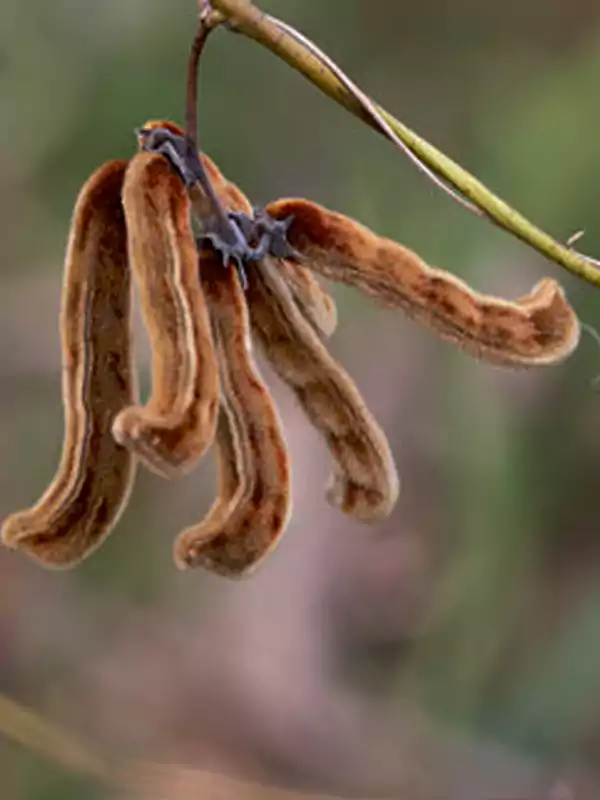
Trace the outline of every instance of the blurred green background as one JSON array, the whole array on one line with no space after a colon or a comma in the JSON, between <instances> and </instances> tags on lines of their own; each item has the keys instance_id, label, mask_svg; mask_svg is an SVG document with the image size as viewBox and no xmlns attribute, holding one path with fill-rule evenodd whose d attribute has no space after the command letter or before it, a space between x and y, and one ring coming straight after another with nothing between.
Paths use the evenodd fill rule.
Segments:
<instances>
[{"instance_id":1,"label":"blurred green background","mask_svg":"<svg viewBox=\"0 0 600 800\"><path fill-rule=\"evenodd\" d=\"M188 478L170 484L140 471L130 509L102 549L72 573L48 573L18 554L0 551L0 689L115 752L289 787L352 796L384 796L407 800L527 800L600 798L600 544L597 503L600 481L600 349L587 334L568 363L554 370L510 373L477 363L398 314L379 310L358 294L334 286L341 321L330 348L348 368L390 438L404 489L393 516L378 527L364 527L328 507L322 494L329 467L327 452L289 395L266 369L287 429L294 467L295 513L279 549L250 581L235 584L202 572L178 574L170 557L174 534L206 513L216 486L210 457ZM72 207L81 183L104 160L134 153L134 128L149 118L183 119L184 70L194 26L194 0L4 0L0 6L0 186L2 290L0 294L0 517L35 501L54 474L62 441L58 329L62 260ZM270 0L264 7L313 38L390 111L472 171L521 211L562 240L584 228L583 251L600 254L600 146L600 7L596 0L547 0L379 2L372 0ZM342 211L415 249L430 263L456 273L481 290L517 298L545 274L560 278L583 321L599 327L600 294L448 200L391 147L259 46L221 30L210 41L202 70L200 115L203 146L256 203L300 194ZM107 790L51 766L0 740L0 799L59 800L108 797ZM169 798L207 797L175 779L160 795ZM148 351L142 344L138 357L147 386Z\"/></svg>"}]
</instances>

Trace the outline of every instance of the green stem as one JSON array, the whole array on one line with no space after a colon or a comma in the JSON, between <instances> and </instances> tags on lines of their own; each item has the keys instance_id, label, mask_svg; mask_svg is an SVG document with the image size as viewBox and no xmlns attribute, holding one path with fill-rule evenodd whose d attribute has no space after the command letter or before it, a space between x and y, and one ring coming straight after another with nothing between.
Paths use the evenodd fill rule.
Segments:
<instances>
[{"instance_id":1,"label":"green stem","mask_svg":"<svg viewBox=\"0 0 600 800\"><path fill-rule=\"evenodd\" d=\"M121 758L109 757L99 752L95 747L84 743L76 736L5 695L0 694L0 735L24 747L29 751L68 771L92 778L105 785L120 792L125 791L128 798L138 797L147 800L163 800L174 796L173 792L178 791L177 796L195 798L230 797L239 800L254 800L259 797L265 800L339 800L330 795L311 795L290 790L271 788L176 764L138 761Z\"/></svg>"},{"instance_id":2,"label":"green stem","mask_svg":"<svg viewBox=\"0 0 600 800\"><path fill-rule=\"evenodd\" d=\"M586 258L558 241L538 227L493 193L480 181L443 153L375 103L375 108L405 145L425 164L468 198L498 225L548 258L589 283L600 286L600 269ZM375 129L381 132L376 122L357 98L329 68L301 42L278 27L275 21L269 18L248 0L211 0L212 7L224 17L235 30L262 44L300 73L336 102Z\"/></svg>"}]
</instances>

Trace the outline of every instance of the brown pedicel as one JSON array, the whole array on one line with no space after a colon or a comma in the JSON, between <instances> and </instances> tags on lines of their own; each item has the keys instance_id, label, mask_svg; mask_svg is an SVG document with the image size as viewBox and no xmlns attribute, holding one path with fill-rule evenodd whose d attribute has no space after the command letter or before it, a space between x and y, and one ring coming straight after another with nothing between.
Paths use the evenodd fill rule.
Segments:
<instances>
[{"instance_id":1,"label":"brown pedicel","mask_svg":"<svg viewBox=\"0 0 600 800\"><path fill-rule=\"evenodd\" d=\"M220 421L218 443L221 466L221 496L202 523L184 530L175 543L175 561L182 568L200 565L216 573L230 577L241 577L249 574L277 544L287 524L291 510L291 480L289 458L277 411L252 359L246 299L235 270L223 267L218 256L211 251L202 251L200 261L202 285L207 297L221 369L221 377L225 402Z\"/></svg>"},{"instance_id":2,"label":"brown pedicel","mask_svg":"<svg viewBox=\"0 0 600 800\"><path fill-rule=\"evenodd\" d=\"M60 465L53 481L38 503L33 508L14 514L6 519L2 528L2 540L8 547L21 549L47 567L70 567L88 555L100 545L116 523L128 500L135 470L134 457L114 440L110 429L116 413L136 400L136 384L132 367L130 316L130 285L125 224L121 201L121 192L126 166L126 161L112 161L99 168L82 188L75 208L67 251L60 322L63 366L62 390L65 419L65 435Z\"/></svg>"},{"instance_id":3,"label":"brown pedicel","mask_svg":"<svg viewBox=\"0 0 600 800\"><path fill-rule=\"evenodd\" d=\"M430 267L415 253L391 240L378 236L359 223L305 199L288 199L272 202L265 208L276 220L294 216L287 239L310 267L327 278L354 286L387 306L398 307L476 357L494 364L516 367L542 366L560 363L574 351L580 339L579 321L558 282L547 278L539 281L529 294L513 302L478 293L458 278L444 271Z\"/></svg>"},{"instance_id":4,"label":"brown pedicel","mask_svg":"<svg viewBox=\"0 0 600 800\"><path fill-rule=\"evenodd\" d=\"M140 295L143 318L147 328L152 352L152 394L146 406L133 406L122 411L115 420L113 430L115 438L134 453L152 470L166 477L190 470L214 440L219 406L219 376L207 307L199 282L197 250L190 223L190 202L182 182L162 155L140 152L132 159L125 178L123 197L128 234L129 257Z\"/></svg>"}]
</instances>

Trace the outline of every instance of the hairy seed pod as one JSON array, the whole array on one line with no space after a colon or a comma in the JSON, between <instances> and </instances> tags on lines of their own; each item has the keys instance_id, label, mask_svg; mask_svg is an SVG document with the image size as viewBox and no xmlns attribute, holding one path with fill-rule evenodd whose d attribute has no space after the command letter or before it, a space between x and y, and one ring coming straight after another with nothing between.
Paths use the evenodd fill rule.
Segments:
<instances>
[{"instance_id":1,"label":"hairy seed pod","mask_svg":"<svg viewBox=\"0 0 600 800\"><path fill-rule=\"evenodd\" d=\"M200 259L202 284L207 297L222 372L221 377L225 402L219 427L218 447L222 465L221 496L204 522L183 531L175 543L175 561L182 568L199 565L224 576L239 577L249 574L277 544L287 524L291 510L291 480L289 458L279 419L267 388L263 382L252 359L246 300L235 269L223 267L218 257L212 251L204 251Z\"/></svg>"},{"instance_id":2,"label":"hairy seed pod","mask_svg":"<svg viewBox=\"0 0 600 800\"><path fill-rule=\"evenodd\" d=\"M327 491L329 501L346 513L366 521L380 520L390 514L397 499L399 488L397 474L386 437L367 408L351 378L330 355L317 334L296 306L289 288L278 268L280 262L266 257L249 275L248 300L253 332L273 368L293 391L312 424L323 434L336 466Z\"/></svg>"},{"instance_id":3,"label":"hairy seed pod","mask_svg":"<svg viewBox=\"0 0 600 800\"><path fill-rule=\"evenodd\" d=\"M190 203L183 184L162 155L140 152L132 160L126 174L123 196L128 233L129 258L140 296L143 318L147 328L152 352L152 394L145 406L133 406L122 411L115 420L113 430L116 440L134 452L149 468L166 477L190 470L213 441L219 406L219 377L208 313L198 274L198 255L190 223Z\"/></svg>"},{"instance_id":4,"label":"hairy seed pod","mask_svg":"<svg viewBox=\"0 0 600 800\"><path fill-rule=\"evenodd\" d=\"M130 316L130 286L125 223L121 200L121 193L126 166L125 161L111 161L94 173L82 189L75 208L67 251L60 323L63 366L62 386L65 421L65 435L61 460L55 478L38 503L31 509L14 514L6 519L2 528L2 540L8 547L22 549L46 567L70 567L98 547L116 523L129 497L135 467L132 455L112 438L111 428L115 414L136 400L137 392L132 367Z\"/></svg>"},{"instance_id":5,"label":"hairy seed pod","mask_svg":"<svg viewBox=\"0 0 600 800\"><path fill-rule=\"evenodd\" d=\"M429 267L412 251L390 240L376 235L358 222L304 199L287 199L270 203L265 210L276 219L294 218L287 233L290 245L302 255L304 264L327 278L354 286L387 306L397 307L478 358L494 364L515 367L552 365L563 361L575 350L580 338L579 321L558 283L550 279L542 279L529 294L513 302L478 293L461 280L444 271Z\"/></svg>"}]
</instances>

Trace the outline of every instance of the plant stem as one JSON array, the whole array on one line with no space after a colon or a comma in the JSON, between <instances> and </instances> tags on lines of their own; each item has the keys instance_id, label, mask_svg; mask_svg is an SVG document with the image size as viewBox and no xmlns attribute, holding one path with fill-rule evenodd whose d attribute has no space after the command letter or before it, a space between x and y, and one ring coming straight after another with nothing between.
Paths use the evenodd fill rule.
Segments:
<instances>
[{"instance_id":1,"label":"plant stem","mask_svg":"<svg viewBox=\"0 0 600 800\"><path fill-rule=\"evenodd\" d=\"M447 156L394 117L382 107L374 103L375 108L395 133L420 160L469 199L498 225L548 258L589 283L600 286L600 270L592 261L559 242L534 224L489 190L484 184ZM323 92L374 129L381 131L373 117L359 100L344 84L307 46L277 25L277 21L262 12L248 0L211 0L212 7L226 18L232 28L263 45L303 75Z\"/></svg>"},{"instance_id":2,"label":"plant stem","mask_svg":"<svg viewBox=\"0 0 600 800\"><path fill-rule=\"evenodd\" d=\"M110 783L117 769L109 760L57 725L48 721L33 711L22 706L6 695L0 694L0 734L33 752L71 771L99 779Z\"/></svg>"},{"instance_id":3,"label":"plant stem","mask_svg":"<svg viewBox=\"0 0 600 800\"><path fill-rule=\"evenodd\" d=\"M198 91L198 66L203 49L211 29L209 28L201 21L199 25L197 33L193 41L188 61L187 79L186 88L186 118L185 131L188 138L194 145L195 149L198 149L197 99Z\"/></svg>"}]
</instances>

